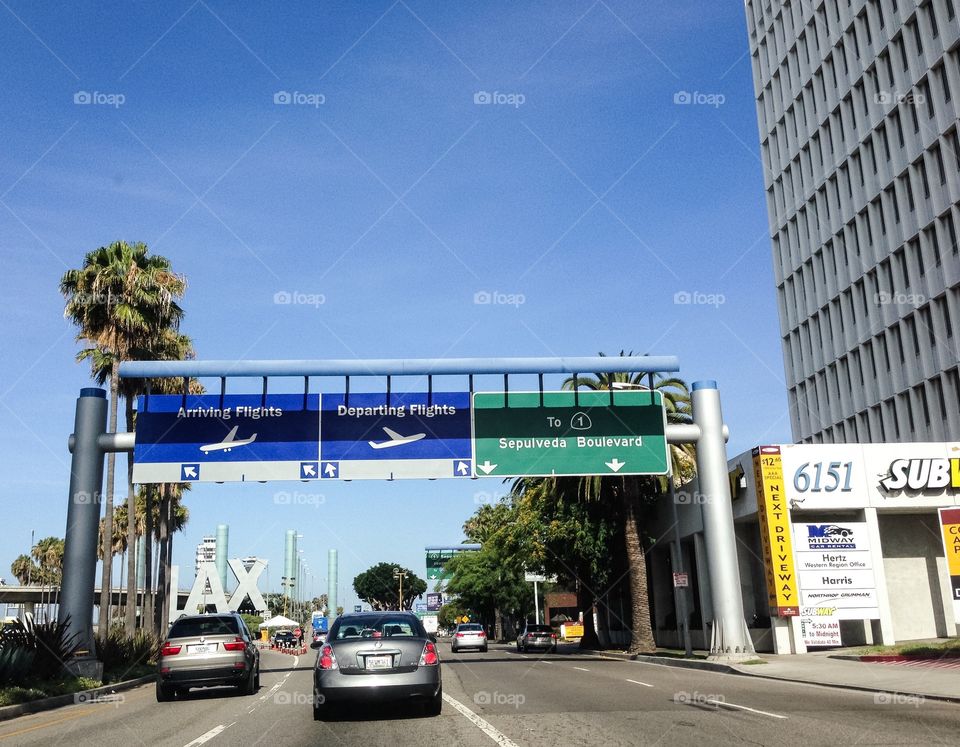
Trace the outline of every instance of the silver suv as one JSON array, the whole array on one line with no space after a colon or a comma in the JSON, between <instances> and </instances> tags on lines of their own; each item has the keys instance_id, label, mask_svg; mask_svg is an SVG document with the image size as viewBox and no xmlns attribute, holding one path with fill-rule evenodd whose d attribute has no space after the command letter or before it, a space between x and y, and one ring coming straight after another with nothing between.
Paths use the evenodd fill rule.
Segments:
<instances>
[{"instance_id":1,"label":"silver suv","mask_svg":"<svg viewBox=\"0 0 960 747\"><path fill-rule=\"evenodd\" d=\"M184 693L194 686L234 685L243 693L251 695L258 691L260 655L259 649L241 617L235 613L217 613L181 617L171 627L159 653L156 686L156 700L162 702L171 700L179 693Z\"/></svg>"}]
</instances>

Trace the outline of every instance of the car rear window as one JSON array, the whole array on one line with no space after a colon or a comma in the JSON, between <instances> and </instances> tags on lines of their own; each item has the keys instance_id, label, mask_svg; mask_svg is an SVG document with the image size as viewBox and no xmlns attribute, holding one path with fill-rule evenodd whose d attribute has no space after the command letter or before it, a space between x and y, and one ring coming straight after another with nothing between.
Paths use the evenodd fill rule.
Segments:
<instances>
[{"instance_id":1,"label":"car rear window","mask_svg":"<svg viewBox=\"0 0 960 747\"><path fill-rule=\"evenodd\" d=\"M552 633L553 629L549 626L545 625L527 625L527 632L539 632Z\"/></svg>"},{"instance_id":2,"label":"car rear window","mask_svg":"<svg viewBox=\"0 0 960 747\"><path fill-rule=\"evenodd\" d=\"M463 632L467 632L482 631L483 627L479 624L462 624L458 626L458 630Z\"/></svg>"},{"instance_id":3,"label":"car rear window","mask_svg":"<svg viewBox=\"0 0 960 747\"><path fill-rule=\"evenodd\" d=\"M417 637L421 635L416 623L408 618L385 615L383 616L368 616L340 621L336 627L335 634L335 640L371 638L404 637Z\"/></svg>"},{"instance_id":4,"label":"car rear window","mask_svg":"<svg viewBox=\"0 0 960 747\"><path fill-rule=\"evenodd\" d=\"M239 630L236 619L229 617L204 617L202 618L189 618L176 621L171 628L168 638L193 637L204 635L239 635Z\"/></svg>"}]
</instances>

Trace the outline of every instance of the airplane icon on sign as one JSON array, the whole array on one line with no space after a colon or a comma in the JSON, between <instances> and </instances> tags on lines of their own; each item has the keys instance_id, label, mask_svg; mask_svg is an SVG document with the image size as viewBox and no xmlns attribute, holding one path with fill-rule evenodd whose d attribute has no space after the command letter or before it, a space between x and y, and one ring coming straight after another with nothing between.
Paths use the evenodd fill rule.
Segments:
<instances>
[{"instance_id":1,"label":"airplane icon on sign","mask_svg":"<svg viewBox=\"0 0 960 747\"><path fill-rule=\"evenodd\" d=\"M255 433L249 438L237 440L235 438L240 426L234 426L224 439L220 442L200 446L200 451L206 453L217 451L223 451L228 452L234 448L251 444L257 439L257 433Z\"/></svg>"},{"instance_id":2,"label":"airplane icon on sign","mask_svg":"<svg viewBox=\"0 0 960 747\"><path fill-rule=\"evenodd\" d=\"M381 442L367 441L371 448L376 449L381 449L393 447L417 441L425 438L426 433L421 433L408 436L403 436L397 432L387 427L382 427L391 440Z\"/></svg>"}]
</instances>

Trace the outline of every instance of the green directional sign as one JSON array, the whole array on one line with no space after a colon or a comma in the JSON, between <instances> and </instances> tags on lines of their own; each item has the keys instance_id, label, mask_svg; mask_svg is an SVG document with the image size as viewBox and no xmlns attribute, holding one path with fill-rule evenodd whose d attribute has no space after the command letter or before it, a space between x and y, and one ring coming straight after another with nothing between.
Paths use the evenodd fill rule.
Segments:
<instances>
[{"instance_id":1,"label":"green directional sign","mask_svg":"<svg viewBox=\"0 0 960 747\"><path fill-rule=\"evenodd\" d=\"M477 476L494 476L659 475L668 473L668 450L665 433L666 420L661 393L654 391L605 391L598 391L558 392L475 393L473 397L473 420L474 470Z\"/></svg>"}]
</instances>

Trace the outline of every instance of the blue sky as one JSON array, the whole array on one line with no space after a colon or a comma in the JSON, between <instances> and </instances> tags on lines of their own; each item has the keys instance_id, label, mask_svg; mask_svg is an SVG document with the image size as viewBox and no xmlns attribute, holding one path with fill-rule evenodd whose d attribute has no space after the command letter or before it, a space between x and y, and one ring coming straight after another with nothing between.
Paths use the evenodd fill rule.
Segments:
<instances>
[{"instance_id":1,"label":"blue sky","mask_svg":"<svg viewBox=\"0 0 960 747\"><path fill-rule=\"evenodd\" d=\"M216 1L50 3L4 0L0 9L0 76L5 102L0 113L0 255L3 259L0 341L7 352L0 406L5 531L0 536L0 576L31 536L63 535L69 466L66 448L77 391L90 383L56 288L60 276L92 249L115 240L144 241L188 277L184 326L203 359L594 355L629 350L680 356L684 379L718 379L731 435L730 452L790 439L745 21L741 4L686 0L638 3L610 0L546 3L342 2L256 7ZM269 585L279 586L284 529L298 529L317 593L325 582L327 548L340 550L341 600L353 604L352 576L383 559L424 573L424 546L459 542L461 522L502 487L495 481L325 483L314 501L278 505L273 498L289 484L199 486L189 495L190 525L176 541L175 559L191 577L195 544L221 522L230 524L232 556L254 554L270 559ZM303 303L276 303L284 292Z\"/></svg>"}]
</instances>

